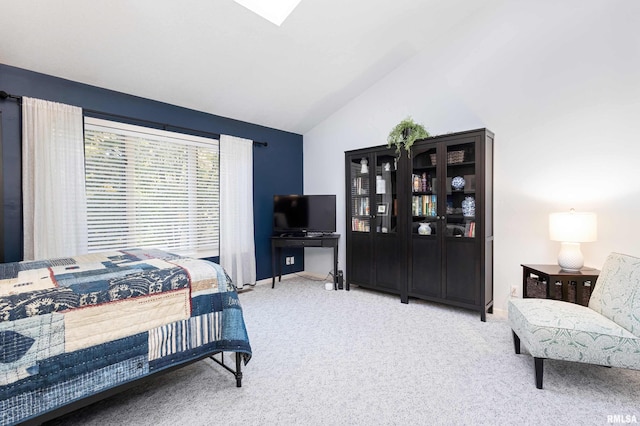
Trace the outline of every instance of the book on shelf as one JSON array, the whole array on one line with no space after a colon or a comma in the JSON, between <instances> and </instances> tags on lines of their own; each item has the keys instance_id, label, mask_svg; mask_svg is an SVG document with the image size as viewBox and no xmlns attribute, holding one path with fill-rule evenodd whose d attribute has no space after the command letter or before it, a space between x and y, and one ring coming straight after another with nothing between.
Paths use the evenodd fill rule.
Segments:
<instances>
[{"instance_id":1,"label":"book on shelf","mask_svg":"<svg viewBox=\"0 0 640 426\"><path fill-rule=\"evenodd\" d=\"M352 218L352 231L363 232L369 232L370 228L369 221L365 219L366 220L364 220L357 218Z\"/></svg>"},{"instance_id":2,"label":"book on shelf","mask_svg":"<svg viewBox=\"0 0 640 426\"><path fill-rule=\"evenodd\" d=\"M412 175L412 192L428 192L432 191L432 183L431 175L423 172L422 174L418 174L414 173Z\"/></svg>"},{"instance_id":3,"label":"book on shelf","mask_svg":"<svg viewBox=\"0 0 640 426\"><path fill-rule=\"evenodd\" d=\"M475 222L473 221L469 222L468 221L465 225L465 229L464 236L467 237L471 237L471 238L475 237Z\"/></svg>"},{"instance_id":4,"label":"book on shelf","mask_svg":"<svg viewBox=\"0 0 640 426\"><path fill-rule=\"evenodd\" d=\"M353 214L360 216L365 216L370 214L369 199L367 198L359 198L353 200Z\"/></svg>"},{"instance_id":5,"label":"book on shelf","mask_svg":"<svg viewBox=\"0 0 640 426\"><path fill-rule=\"evenodd\" d=\"M419 195L412 197L412 216L435 216L437 211L437 195Z\"/></svg>"},{"instance_id":6,"label":"book on shelf","mask_svg":"<svg viewBox=\"0 0 640 426\"><path fill-rule=\"evenodd\" d=\"M359 177L355 177L354 179L353 177L352 187L352 191L353 195L367 195L368 193L368 178Z\"/></svg>"}]
</instances>

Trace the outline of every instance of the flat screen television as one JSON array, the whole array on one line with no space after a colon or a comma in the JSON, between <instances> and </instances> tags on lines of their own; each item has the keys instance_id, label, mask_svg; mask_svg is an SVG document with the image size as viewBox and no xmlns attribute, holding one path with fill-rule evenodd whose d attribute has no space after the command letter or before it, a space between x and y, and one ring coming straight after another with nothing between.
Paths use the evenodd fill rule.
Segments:
<instances>
[{"instance_id":1,"label":"flat screen television","mask_svg":"<svg viewBox=\"0 0 640 426\"><path fill-rule=\"evenodd\" d=\"M273 229L275 234L292 234L296 235L309 234L332 233L336 231L336 195L274 195L273 212Z\"/></svg>"}]
</instances>

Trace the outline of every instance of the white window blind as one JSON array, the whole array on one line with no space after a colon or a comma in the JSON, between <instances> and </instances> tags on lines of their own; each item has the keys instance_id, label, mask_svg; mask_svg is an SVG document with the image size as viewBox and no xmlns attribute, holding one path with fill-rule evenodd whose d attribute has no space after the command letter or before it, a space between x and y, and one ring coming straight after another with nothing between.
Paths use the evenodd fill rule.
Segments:
<instances>
[{"instance_id":1,"label":"white window blind","mask_svg":"<svg viewBox=\"0 0 640 426\"><path fill-rule=\"evenodd\" d=\"M189 256L208 257L219 255L219 140L211 139L109 121L89 117L85 117L85 167L88 222L88 248L90 252L137 247L154 247Z\"/></svg>"}]
</instances>

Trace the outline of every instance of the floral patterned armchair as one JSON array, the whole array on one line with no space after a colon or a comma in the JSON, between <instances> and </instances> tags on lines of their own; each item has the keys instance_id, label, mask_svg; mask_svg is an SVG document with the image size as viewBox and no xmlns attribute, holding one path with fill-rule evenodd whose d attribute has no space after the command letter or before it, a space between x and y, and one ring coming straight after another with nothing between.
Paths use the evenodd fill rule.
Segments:
<instances>
[{"instance_id":1,"label":"floral patterned armchair","mask_svg":"<svg viewBox=\"0 0 640 426\"><path fill-rule=\"evenodd\" d=\"M508 321L512 329L516 354L520 353L521 340L534 358L537 389L542 389L544 358L571 361L640 370L640 259L622 254L612 253L607 258L590 299L588 307L561 301L546 299L513 299L509 301L508 312Z\"/></svg>"}]
</instances>

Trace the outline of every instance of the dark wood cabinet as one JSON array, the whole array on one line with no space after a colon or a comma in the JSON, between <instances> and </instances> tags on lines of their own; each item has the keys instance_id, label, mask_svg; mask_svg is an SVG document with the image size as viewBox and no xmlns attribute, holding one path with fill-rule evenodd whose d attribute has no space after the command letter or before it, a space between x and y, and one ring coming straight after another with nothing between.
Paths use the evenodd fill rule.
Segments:
<instances>
[{"instance_id":1,"label":"dark wood cabinet","mask_svg":"<svg viewBox=\"0 0 640 426\"><path fill-rule=\"evenodd\" d=\"M352 284L401 295L402 300L407 300L405 283L407 274L407 262L405 238L406 230L406 217L405 208L401 202L402 183L398 160L393 149L379 147L347 153L345 159L347 180L346 185L347 201L347 259L348 271L347 286Z\"/></svg>"},{"instance_id":2,"label":"dark wood cabinet","mask_svg":"<svg viewBox=\"0 0 640 426\"><path fill-rule=\"evenodd\" d=\"M404 152L398 157L385 146L346 152L347 180L347 254L346 281L357 285L397 293L405 304L410 296L480 311L483 322L493 306L493 168L493 133L485 129L480 129L427 138L414 143L410 157ZM381 196L386 176L390 177L393 189L391 197ZM386 222L380 216L390 202L389 215ZM388 163L392 174L385 174Z\"/></svg>"}]
</instances>

